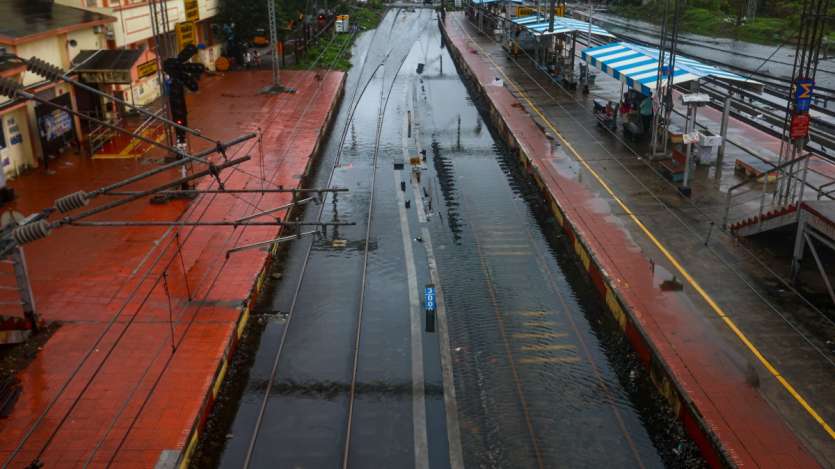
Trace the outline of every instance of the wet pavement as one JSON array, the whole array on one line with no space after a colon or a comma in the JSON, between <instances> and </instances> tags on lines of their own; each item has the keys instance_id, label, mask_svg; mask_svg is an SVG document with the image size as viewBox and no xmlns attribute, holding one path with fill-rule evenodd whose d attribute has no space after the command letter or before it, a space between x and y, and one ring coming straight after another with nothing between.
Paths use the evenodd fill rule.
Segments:
<instances>
[{"instance_id":1,"label":"wet pavement","mask_svg":"<svg viewBox=\"0 0 835 469\"><path fill-rule=\"evenodd\" d=\"M265 226L174 226L62 227L43 239L25 246L29 271L38 311L46 321L61 325L25 369L18 373L23 392L0 423L0 455L3 467L25 467L37 459L48 467L153 467L160 461L186 461L214 395L214 380L223 374L240 322L246 322L246 306L270 253L252 249L226 257L227 250L247 243L273 239L279 231L277 225ZM229 159L251 154L252 158L234 169L220 170L219 177L228 188L294 187L300 183L341 89L344 75L333 71L316 80L313 72L287 72L283 78L298 90L295 95L269 96L256 93L271 81L270 72L223 74L201 80L201 92L189 97L191 122L209 136L224 140L261 128L260 136L227 150ZM78 190L92 190L157 167L162 155L154 151L147 159L92 159L76 155L63 157L12 181L17 197L11 207L26 214L52 206L56 198ZM96 220L201 222L235 220L290 201L290 193L203 194L192 200L176 200L160 205L142 199L96 216ZM123 188L127 190L147 190L178 177L174 169ZM113 201L114 197L98 197L91 202L92 208ZM203 179L198 188L216 188L214 178ZM196 148L205 148L206 142L191 141ZM214 154L213 163L223 159Z\"/></svg>"},{"instance_id":2,"label":"wet pavement","mask_svg":"<svg viewBox=\"0 0 835 469\"><path fill-rule=\"evenodd\" d=\"M790 290L782 288L771 266L725 233L712 228L721 209L722 187L705 171L695 171L692 199L684 199L629 142L600 128L590 110L590 98L562 90L523 58L514 62L492 39L480 35L461 13L447 19L458 51L476 76L535 166L531 171L540 176L574 229L581 233L596 264L625 303L654 350L646 354L661 358L703 418L722 443L742 450L730 450L734 461L758 460L763 465L812 464L810 453L825 464L831 460L832 403L825 390L833 375L831 352L826 346L833 333L831 318L808 306ZM552 135L560 145L555 149L536 127ZM504 82L490 87L496 76Z\"/></svg>"},{"instance_id":3,"label":"wet pavement","mask_svg":"<svg viewBox=\"0 0 835 469\"><path fill-rule=\"evenodd\" d=\"M326 186L335 167L331 184L351 191L327 198L321 209L322 219L357 222L313 241L296 241L290 249L281 279L259 310L266 323L245 390L218 463L223 467L240 467L247 460L252 467L662 467L699 467L702 463L671 413L657 394L582 273L570 243L558 232L535 188L491 132L442 44L435 14L430 10L391 10L377 29L359 36L342 106L311 186ZM423 288L431 282L438 291L438 307L434 332L424 312ZM319 207L307 208L304 218L320 217ZM378 138L379 110L385 108Z\"/></svg>"}]
</instances>

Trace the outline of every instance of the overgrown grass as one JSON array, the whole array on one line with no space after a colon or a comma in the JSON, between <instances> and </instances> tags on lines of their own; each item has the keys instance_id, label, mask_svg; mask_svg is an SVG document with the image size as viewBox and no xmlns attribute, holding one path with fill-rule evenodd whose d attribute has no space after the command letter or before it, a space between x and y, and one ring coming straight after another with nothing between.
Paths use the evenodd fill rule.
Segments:
<instances>
[{"instance_id":1,"label":"overgrown grass","mask_svg":"<svg viewBox=\"0 0 835 469\"><path fill-rule=\"evenodd\" d=\"M307 69L318 59L314 68L326 68L330 67L335 70L348 71L351 67L351 50L353 35L348 33L338 33L335 37L325 36L320 38L317 45L309 49L305 57L295 64L289 66L290 69ZM335 9L337 15L349 15L350 25L356 25L363 31L375 28L379 23L385 11L383 4L380 0L374 0L364 4L338 4Z\"/></svg>"},{"instance_id":2,"label":"overgrown grass","mask_svg":"<svg viewBox=\"0 0 835 469\"><path fill-rule=\"evenodd\" d=\"M796 19L791 17L782 18L766 17L759 17L752 21L746 21L740 25L736 25L736 18L725 14L721 11L700 7L689 7L682 16L680 28L684 32L693 33L708 36L732 38L743 41L765 44L778 44L782 42L797 30ZM659 4L653 1L644 6L627 6L621 5L609 7L613 12L624 17L639 19L650 22L657 23L661 20L659 13L664 8ZM703 2L705 6L711 6Z\"/></svg>"},{"instance_id":3,"label":"overgrown grass","mask_svg":"<svg viewBox=\"0 0 835 469\"><path fill-rule=\"evenodd\" d=\"M385 9L381 0L373 0L363 4L341 4L337 9L338 14L345 14L350 15L350 22L359 26L361 30L367 30L375 28L382 19Z\"/></svg>"},{"instance_id":4,"label":"overgrown grass","mask_svg":"<svg viewBox=\"0 0 835 469\"><path fill-rule=\"evenodd\" d=\"M318 62L316 62L314 68L324 69L330 66L332 69L346 71L351 68L351 49L352 35L345 33L340 33L331 41L331 37L322 37L317 45L309 49L304 57L297 63L289 66L290 69L306 69L311 67L318 58Z\"/></svg>"}]
</instances>

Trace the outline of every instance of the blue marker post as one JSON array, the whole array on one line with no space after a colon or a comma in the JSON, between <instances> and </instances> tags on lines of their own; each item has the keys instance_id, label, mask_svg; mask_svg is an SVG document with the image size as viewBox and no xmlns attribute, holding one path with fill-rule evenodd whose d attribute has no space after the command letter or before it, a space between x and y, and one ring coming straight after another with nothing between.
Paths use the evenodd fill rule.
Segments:
<instances>
[{"instance_id":1,"label":"blue marker post","mask_svg":"<svg viewBox=\"0 0 835 469\"><path fill-rule=\"evenodd\" d=\"M425 331L428 333L435 333L435 327L436 293L434 284L427 284L425 287L424 296L424 300L426 319L426 327Z\"/></svg>"}]
</instances>

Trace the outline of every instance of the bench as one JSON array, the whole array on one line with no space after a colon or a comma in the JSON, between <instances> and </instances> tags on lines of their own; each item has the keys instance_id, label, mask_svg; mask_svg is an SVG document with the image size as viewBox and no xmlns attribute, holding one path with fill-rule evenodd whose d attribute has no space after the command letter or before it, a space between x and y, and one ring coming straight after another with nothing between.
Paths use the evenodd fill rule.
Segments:
<instances>
[{"instance_id":1,"label":"bench","mask_svg":"<svg viewBox=\"0 0 835 469\"><path fill-rule=\"evenodd\" d=\"M680 182L684 179L684 175L686 164L686 155L678 150L677 149L673 149L671 158L660 162L661 172L673 182Z\"/></svg>"},{"instance_id":2,"label":"bench","mask_svg":"<svg viewBox=\"0 0 835 469\"><path fill-rule=\"evenodd\" d=\"M753 157L744 159L740 158L735 160L735 173L739 176L750 178L756 178L756 182L763 182L763 177L767 177L767 183L772 183L776 181L777 177L777 172L772 170L773 166L763 161Z\"/></svg>"}]
</instances>

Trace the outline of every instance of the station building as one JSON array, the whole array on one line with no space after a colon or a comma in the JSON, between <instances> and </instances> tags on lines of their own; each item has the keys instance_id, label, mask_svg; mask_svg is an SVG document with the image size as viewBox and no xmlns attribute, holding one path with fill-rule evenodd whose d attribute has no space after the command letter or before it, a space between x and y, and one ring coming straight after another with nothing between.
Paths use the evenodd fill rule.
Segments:
<instances>
[{"instance_id":1,"label":"station building","mask_svg":"<svg viewBox=\"0 0 835 469\"><path fill-rule=\"evenodd\" d=\"M219 0L169 0L165 1L131 0L54 0L64 5L82 8L114 18L105 28L106 41L92 59L76 68L81 80L137 106L148 106L162 95L157 72L155 29L164 29L168 31L160 46L169 45L175 54L187 41L200 47L198 60L211 69L220 54L220 47L212 37L210 21L217 14ZM110 118L123 111L108 103L101 102L102 112ZM87 52L91 57L95 50Z\"/></svg>"},{"instance_id":2,"label":"station building","mask_svg":"<svg viewBox=\"0 0 835 469\"><path fill-rule=\"evenodd\" d=\"M82 50L99 49L106 44L105 29L116 19L98 13L45 1L19 0L0 0L0 16L3 20L0 29L0 46L4 55L12 54L25 58L37 57L70 71L71 63ZM0 174L0 188L4 187L6 179L15 177L30 168L37 167L56 157L62 152L85 140L79 119L66 112L55 109L49 105L0 97L0 164L3 170ZM13 78L23 85L27 91L42 98L76 110L76 90L70 85L52 83L29 71L18 62L4 58L0 63L0 76Z\"/></svg>"}]
</instances>

